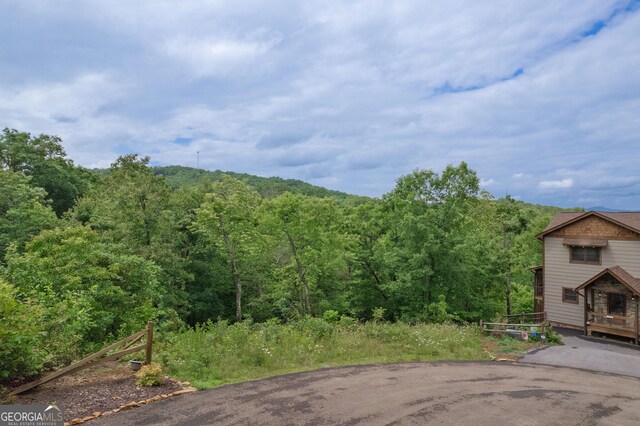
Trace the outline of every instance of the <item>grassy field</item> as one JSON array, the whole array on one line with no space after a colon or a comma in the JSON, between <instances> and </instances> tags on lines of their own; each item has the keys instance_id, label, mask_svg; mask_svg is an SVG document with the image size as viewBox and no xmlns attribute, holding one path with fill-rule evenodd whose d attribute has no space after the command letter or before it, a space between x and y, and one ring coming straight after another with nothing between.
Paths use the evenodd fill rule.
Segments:
<instances>
[{"instance_id":1,"label":"grassy field","mask_svg":"<svg viewBox=\"0 0 640 426\"><path fill-rule=\"evenodd\" d=\"M334 366L375 363L448 360L487 360L501 357L504 352L512 354L523 352L540 344L497 339L483 337L477 327L446 324L435 324L409 325L401 323L330 323L321 319L309 318L290 324L265 323L253 324L247 322L229 325L225 322L209 323L188 331L171 335L157 345L158 358L168 374L180 380L185 380L199 388L207 388L228 383L233 383L281 374Z\"/></svg>"}]
</instances>

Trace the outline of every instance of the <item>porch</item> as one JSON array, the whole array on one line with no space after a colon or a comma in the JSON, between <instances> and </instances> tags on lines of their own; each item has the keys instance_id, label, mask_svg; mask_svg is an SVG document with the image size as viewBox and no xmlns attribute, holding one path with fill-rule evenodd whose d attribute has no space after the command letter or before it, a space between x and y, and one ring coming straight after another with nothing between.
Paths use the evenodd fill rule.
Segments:
<instances>
[{"instance_id":1,"label":"porch","mask_svg":"<svg viewBox=\"0 0 640 426\"><path fill-rule=\"evenodd\" d=\"M584 324L584 335L591 335L595 332L613 335L631 339L638 345L640 337L639 328L639 316L640 280L632 276L621 268L616 266L603 271L575 289L585 299Z\"/></svg>"}]
</instances>

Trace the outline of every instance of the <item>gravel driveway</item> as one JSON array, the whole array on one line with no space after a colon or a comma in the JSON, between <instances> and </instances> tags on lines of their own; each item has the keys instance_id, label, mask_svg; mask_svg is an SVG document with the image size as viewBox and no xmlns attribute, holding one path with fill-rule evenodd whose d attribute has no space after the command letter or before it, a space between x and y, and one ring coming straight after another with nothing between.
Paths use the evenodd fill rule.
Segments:
<instances>
[{"instance_id":1,"label":"gravel driveway","mask_svg":"<svg viewBox=\"0 0 640 426\"><path fill-rule=\"evenodd\" d=\"M454 425L502 425L597 424L640 425L640 379L552 366L487 362L443 362L358 366L318 370L226 386L182 396L91 421L89 426L110 425L205 425L214 424L307 425L386 425L390 424L409 425L439 424Z\"/></svg>"},{"instance_id":2,"label":"gravel driveway","mask_svg":"<svg viewBox=\"0 0 640 426\"><path fill-rule=\"evenodd\" d=\"M612 343L584 339L580 333L567 330L562 331L564 345L547 347L527 354L518 361L522 363L551 365L578 368L587 370L619 374L640 378L640 349L629 346L622 346ZM640 387L637 393L640 394Z\"/></svg>"}]
</instances>

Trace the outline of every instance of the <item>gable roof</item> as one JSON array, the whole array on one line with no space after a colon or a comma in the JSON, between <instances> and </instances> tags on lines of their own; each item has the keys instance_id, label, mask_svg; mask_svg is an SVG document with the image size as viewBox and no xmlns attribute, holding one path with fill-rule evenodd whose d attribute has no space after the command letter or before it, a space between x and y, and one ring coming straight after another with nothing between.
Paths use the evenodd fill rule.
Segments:
<instances>
[{"instance_id":1,"label":"gable roof","mask_svg":"<svg viewBox=\"0 0 640 426\"><path fill-rule=\"evenodd\" d=\"M556 230L590 216L596 216L616 224L632 231L640 234L640 212L605 212L590 211L586 212L560 212L555 215L545 229L536 236L540 239L545 235Z\"/></svg>"},{"instance_id":2,"label":"gable roof","mask_svg":"<svg viewBox=\"0 0 640 426\"><path fill-rule=\"evenodd\" d=\"M574 289L574 291L578 291L583 289L597 280L603 276L609 274L613 276L614 278L627 287L633 292L640 296L640 279L635 277L634 277L621 267L616 265L612 267L607 268L598 274L588 280L584 283Z\"/></svg>"}]
</instances>

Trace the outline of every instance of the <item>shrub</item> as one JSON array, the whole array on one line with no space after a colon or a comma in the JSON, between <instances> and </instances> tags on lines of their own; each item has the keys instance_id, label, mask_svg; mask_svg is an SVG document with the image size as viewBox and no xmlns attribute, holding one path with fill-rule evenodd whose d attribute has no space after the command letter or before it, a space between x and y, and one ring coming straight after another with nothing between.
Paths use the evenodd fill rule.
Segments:
<instances>
[{"instance_id":1,"label":"shrub","mask_svg":"<svg viewBox=\"0 0 640 426\"><path fill-rule=\"evenodd\" d=\"M372 317L375 322L379 322L384 320L386 309L382 307L377 307L373 309L372 313Z\"/></svg>"},{"instance_id":2,"label":"shrub","mask_svg":"<svg viewBox=\"0 0 640 426\"><path fill-rule=\"evenodd\" d=\"M328 310L324 312L322 316L323 320L329 323L336 323L339 321L340 317L339 313L337 311L333 310Z\"/></svg>"},{"instance_id":3,"label":"shrub","mask_svg":"<svg viewBox=\"0 0 640 426\"><path fill-rule=\"evenodd\" d=\"M20 301L17 297L15 288L0 278L0 383L15 377L27 377L36 374L42 369L44 355L41 349L41 328L38 323L42 311L40 306Z\"/></svg>"},{"instance_id":4,"label":"shrub","mask_svg":"<svg viewBox=\"0 0 640 426\"><path fill-rule=\"evenodd\" d=\"M335 330L334 326L330 323L321 318L311 317L304 317L296 322L297 327L303 334L312 339L318 341L332 335Z\"/></svg>"},{"instance_id":5,"label":"shrub","mask_svg":"<svg viewBox=\"0 0 640 426\"><path fill-rule=\"evenodd\" d=\"M339 321L339 325L344 328L351 328L355 327L359 324L358 320L354 318L347 315L342 315Z\"/></svg>"},{"instance_id":6,"label":"shrub","mask_svg":"<svg viewBox=\"0 0 640 426\"><path fill-rule=\"evenodd\" d=\"M549 344L563 344L561 335L553 330L553 328L549 327L548 327L546 331L546 342Z\"/></svg>"},{"instance_id":7,"label":"shrub","mask_svg":"<svg viewBox=\"0 0 640 426\"><path fill-rule=\"evenodd\" d=\"M432 323L461 322L460 318L457 315L449 313L450 309L446 301L445 296L441 294L438 297L438 301L427 305L418 316L418 320L421 322Z\"/></svg>"},{"instance_id":8,"label":"shrub","mask_svg":"<svg viewBox=\"0 0 640 426\"><path fill-rule=\"evenodd\" d=\"M135 385L141 386L145 386L147 387L160 385L164 383L164 372L162 368L159 364L152 363L152 364L142 366L142 368L136 374L137 380Z\"/></svg>"}]
</instances>

